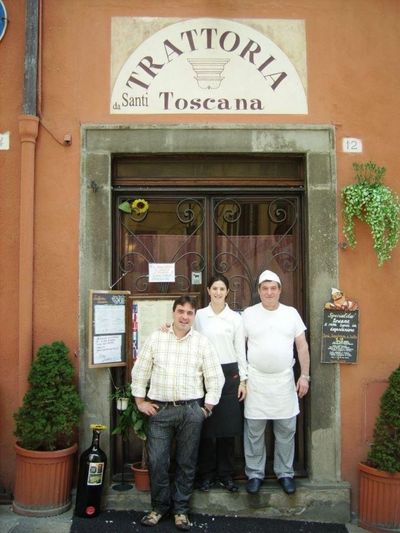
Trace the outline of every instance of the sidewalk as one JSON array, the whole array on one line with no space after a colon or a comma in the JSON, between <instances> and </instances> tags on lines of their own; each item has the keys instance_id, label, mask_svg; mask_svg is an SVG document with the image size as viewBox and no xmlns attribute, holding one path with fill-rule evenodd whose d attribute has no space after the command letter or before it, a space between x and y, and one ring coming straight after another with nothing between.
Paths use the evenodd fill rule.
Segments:
<instances>
[{"instance_id":1,"label":"sidewalk","mask_svg":"<svg viewBox=\"0 0 400 533\"><path fill-rule=\"evenodd\" d=\"M0 505L0 533L69 533L72 522L73 509L55 517L33 518L21 516L14 513L10 505ZM346 527L349 533L366 533L366 531L353 524L349 523Z\"/></svg>"},{"instance_id":2,"label":"sidewalk","mask_svg":"<svg viewBox=\"0 0 400 533\"><path fill-rule=\"evenodd\" d=\"M244 489L244 483L239 492L233 495L219 488L212 489L209 493L194 490L191 503L192 512L203 516L207 515L233 517L247 516L255 519L260 518L299 520L304 523L308 522L314 524L343 524L348 516L348 511L340 512L343 506L342 491L338 490L338 500L328 499L329 505L325 503L325 495L331 493L331 486L320 486L316 488L306 480L299 480L297 494L288 507L288 497L278 488L276 483L266 481L258 494L250 497ZM11 504L2 504L0 508L0 533L70 533L73 517L74 503L70 510L60 515L42 518L21 516L13 512ZM131 489L126 491L115 491L112 485L106 489L103 498L104 511L126 511L134 509L140 512L150 509L150 493L136 490L131 484ZM345 523L348 533L364 533L367 531L360 528L354 523ZM93 531L94 521L88 519L84 519L88 526L82 528L82 533L86 531ZM108 523L106 514L101 513L109 532L114 532L112 522ZM139 525L138 530L147 533L149 528L143 528ZM76 495L73 493L72 502ZM257 530L257 521L254 526Z\"/></svg>"},{"instance_id":3,"label":"sidewalk","mask_svg":"<svg viewBox=\"0 0 400 533\"><path fill-rule=\"evenodd\" d=\"M60 515L52 517L34 518L21 516L13 512L11 505L0 505L0 533L69 533L71 528L73 511L72 509Z\"/></svg>"}]
</instances>

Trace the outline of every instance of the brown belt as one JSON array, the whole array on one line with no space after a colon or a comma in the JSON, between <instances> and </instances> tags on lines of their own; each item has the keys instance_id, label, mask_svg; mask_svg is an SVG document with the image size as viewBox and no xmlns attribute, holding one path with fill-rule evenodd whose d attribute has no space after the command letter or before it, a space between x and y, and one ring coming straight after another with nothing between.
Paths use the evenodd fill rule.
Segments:
<instances>
[{"instance_id":1,"label":"brown belt","mask_svg":"<svg viewBox=\"0 0 400 533\"><path fill-rule=\"evenodd\" d=\"M150 401L159 405L173 406L175 407L185 405L191 405L195 403L202 405L203 401L202 397L199 399L184 400L168 401L150 400Z\"/></svg>"}]
</instances>

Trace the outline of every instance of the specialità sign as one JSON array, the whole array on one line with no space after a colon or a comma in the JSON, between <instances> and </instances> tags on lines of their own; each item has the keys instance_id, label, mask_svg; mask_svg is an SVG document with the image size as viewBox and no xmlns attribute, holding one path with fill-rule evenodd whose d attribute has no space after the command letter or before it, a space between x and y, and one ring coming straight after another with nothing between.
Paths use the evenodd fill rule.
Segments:
<instances>
[{"instance_id":1,"label":"specialit\u00e0 sign","mask_svg":"<svg viewBox=\"0 0 400 533\"><path fill-rule=\"evenodd\" d=\"M110 114L303 114L307 114L306 79L305 34L303 21L251 20L252 25L230 20L201 18L179 21L168 19L135 19L115 16L112 21L111 90ZM265 34L270 33L279 42L279 46Z\"/></svg>"}]
</instances>

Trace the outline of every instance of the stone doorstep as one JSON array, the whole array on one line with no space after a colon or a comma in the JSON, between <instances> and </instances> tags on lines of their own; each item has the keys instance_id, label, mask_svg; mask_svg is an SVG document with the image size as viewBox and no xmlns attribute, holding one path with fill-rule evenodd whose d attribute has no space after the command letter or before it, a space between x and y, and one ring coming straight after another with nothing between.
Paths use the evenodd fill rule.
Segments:
<instances>
[{"instance_id":1,"label":"stone doorstep","mask_svg":"<svg viewBox=\"0 0 400 533\"><path fill-rule=\"evenodd\" d=\"M257 495L251 495L246 492L245 482L239 482L239 492L234 494L230 493L222 488L212 488L207 494L195 489L191 501L191 508L193 512L218 515L251 516L312 521L344 523L350 522L350 484L346 482L330 483L312 483L306 480L296 480L297 489L295 494L289 496L285 494L275 481L266 480ZM134 487L126 492L115 491L111 487L104 493L104 505L107 510L150 510L150 493L138 491Z\"/></svg>"}]
</instances>

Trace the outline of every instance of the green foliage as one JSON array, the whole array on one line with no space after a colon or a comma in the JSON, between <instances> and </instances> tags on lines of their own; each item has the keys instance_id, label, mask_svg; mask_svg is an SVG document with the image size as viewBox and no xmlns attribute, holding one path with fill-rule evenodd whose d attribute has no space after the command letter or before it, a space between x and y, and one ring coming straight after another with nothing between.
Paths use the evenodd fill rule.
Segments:
<instances>
[{"instance_id":1,"label":"green foliage","mask_svg":"<svg viewBox=\"0 0 400 533\"><path fill-rule=\"evenodd\" d=\"M374 439L368 456L367 463L371 466L377 469L393 473L400 472L400 366L390 375L388 387L381 398L380 409L380 413L376 421L374 432Z\"/></svg>"},{"instance_id":2,"label":"green foliage","mask_svg":"<svg viewBox=\"0 0 400 533\"><path fill-rule=\"evenodd\" d=\"M345 187L342 191L344 225L343 232L351 247L357 245L354 230L354 218L364 221L370 226L379 266L391 258L390 253L398 243L400 236L400 204L398 195L382 182L386 171L385 167L379 167L374 162L370 161L362 164L354 163L355 177L356 183Z\"/></svg>"},{"instance_id":3,"label":"green foliage","mask_svg":"<svg viewBox=\"0 0 400 533\"><path fill-rule=\"evenodd\" d=\"M123 398L130 398L131 396L131 385L129 384L128 384L120 386L116 386L114 392L110 395L110 399L114 399L117 400Z\"/></svg>"},{"instance_id":4,"label":"green foliage","mask_svg":"<svg viewBox=\"0 0 400 533\"><path fill-rule=\"evenodd\" d=\"M124 439L127 438L129 431L132 429L139 438L144 441L147 439L148 417L139 411L132 395L130 394L127 409L121 412L118 418L118 422L112 433L113 434L121 434Z\"/></svg>"},{"instance_id":5,"label":"green foliage","mask_svg":"<svg viewBox=\"0 0 400 533\"><path fill-rule=\"evenodd\" d=\"M118 390L129 390L129 395L127 395L129 400L127 409L119 413L118 422L113 431L112 432L113 435L120 434L124 440L127 439L130 430L133 430L137 437L143 441L142 447L141 468L147 468L147 455L145 442L147 438L148 422L148 416L140 412L130 391L130 385L123 387L118 387L115 394L118 394Z\"/></svg>"},{"instance_id":6,"label":"green foliage","mask_svg":"<svg viewBox=\"0 0 400 533\"><path fill-rule=\"evenodd\" d=\"M40 347L32 364L28 379L30 386L24 397L22 405L14 415L16 425L15 434L18 444L25 449L47 451L66 448L72 444L75 429L79 422L80 415L83 410L83 405L73 381L74 375L74 368L68 356L69 350L63 342L57 341L49 345L44 345Z\"/></svg>"}]
</instances>

